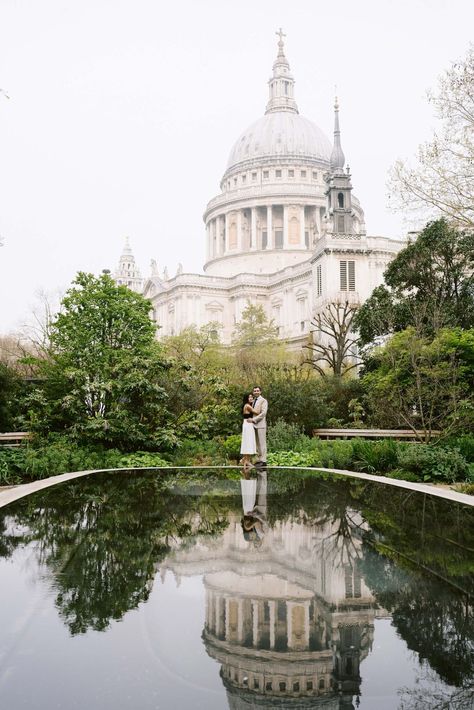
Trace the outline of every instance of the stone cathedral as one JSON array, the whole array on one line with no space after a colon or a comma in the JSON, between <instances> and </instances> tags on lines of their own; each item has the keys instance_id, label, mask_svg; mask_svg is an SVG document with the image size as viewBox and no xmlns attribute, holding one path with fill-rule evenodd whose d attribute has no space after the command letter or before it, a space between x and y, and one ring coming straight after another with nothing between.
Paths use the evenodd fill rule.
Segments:
<instances>
[{"instance_id":1,"label":"stone cathedral","mask_svg":"<svg viewBox=\"0 0 474 710\"><path fill-rule=\"evenodd\" d=\"M116 280L142 292L153 303L153 317L160 326L159 337L176 334L191 325L220 324L222 342L230 344L235 326L248 302L263 305L268 317L273 319L281 338L296 347L306 342L312 317L333 302L363 303L382 280L386 265L406 243L381 236L367 236L363 210L352 190L351 174L342 149L337 98L334 107L334 136L332 144L316 124L300 115L294 94L294 80L284 50L283 34L280 29L277 54L269 84L269 96L264 115L248 127L238 138L231 150L218 195L210 200L204 212L206 251L205 274L184 273L181 265L174 277L158 270L156 262L152 261L151 275L142 281L128 242L114 276Z\"/></svg>"}]
</instances>

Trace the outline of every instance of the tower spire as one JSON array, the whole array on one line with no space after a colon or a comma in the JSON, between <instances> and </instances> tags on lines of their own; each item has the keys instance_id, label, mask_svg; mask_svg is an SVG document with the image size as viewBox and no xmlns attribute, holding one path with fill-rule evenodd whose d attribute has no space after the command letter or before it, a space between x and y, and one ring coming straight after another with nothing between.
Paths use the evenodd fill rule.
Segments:
<instances>
[{"instance_id":1,"label":"tower spire","mask_svg":"<svg viewBox=\"0 0 474 710\"><path fill-rule=\"evenodd\" d=\"M333 148L330 159L331 172L340 172L344 170L345 158L341 145L340 137L339 114L339 105L337 95L335 99L334 109L335 113L334 124L334 141Z\"/></svg>"},{"instance_id":2,"label":"tower spire","mask_svg":"<svg viewBox=\"0 0 474 710\"><path fill-rule=\"evenodd\" d=\"M135 259L130 244L128 235L125 239L125 243L119 262L118 266L114 273L114 279L118 285L126 285L132 290L138 292L142 292L143 280L136 264Z\"/></svg>"},{"instance_id":3,"label":"tower spire","mask_svg":"<svg viewBox=\"0 0 474 710\"><path fill-rule=\"evenodd\" d=\"M269 81L269 100L267 104L265 113L285 111L293 113L298 113L298 108L294 96L294 79L290 72L290 66L284 52L284 44L283 37L286 37L281 28L276 33L279 38L278 43L278 50L277 57L273 65L273 75Z\"/></svg>"}]
</instances>

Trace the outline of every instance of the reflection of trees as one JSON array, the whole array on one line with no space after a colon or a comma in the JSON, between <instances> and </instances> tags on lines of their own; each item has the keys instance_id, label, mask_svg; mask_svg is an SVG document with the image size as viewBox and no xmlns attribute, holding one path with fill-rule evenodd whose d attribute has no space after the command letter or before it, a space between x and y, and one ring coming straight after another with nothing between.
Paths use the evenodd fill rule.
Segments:
<instances>
[{"instance_id":1,"label":"reflection of trees","mask_svg":"<svg viewBox=\"0 0 474 710\"><path fill-rule=\"evenodd\" d=\"M447 683L459 686L474 673L474 617L472 611L472 599L451 589L448 585L439 583L437 579L416 570L410 571L400 568L393 560L385 558L369 546L365 550L362 565L362 573L366 582L376 596L377 602L391 614L393 624L410 649L417 652L421 661L426 659L443 680Z\"/></svg>"},{"instance_id":2,"label":"reflection of trees","mask_svg":"<svg viewBox=\"0 0 474 710\"><path fill-rule=\"evenodd\" d=\"M421 660L426 659L444 681L461 688L474 674L474 620L473 611L474 589L474 562L472 552L474 545L474 512L472 508L425 495L415 495L411 492L394 490L387 495L370 484L363 493L364 505L364 516L371 526L371 533L366 535L362 571L366 582L375 595L378 603L392 614L393 624L409 647L418 653Z\"/></svg>"},{"instance_id":3,"label":"reflection of trees","mask_svg":"<svg viewBox=\"0 0 474 710\"><path fill-rule=\"evenodd\" d=\"M431 677L431 687L423 687L421 682L415 689L405 689L400 693L401 697L400 710L472 710L473 706L474 690L474 681L468 681L463 683L461 687L449 690L444 688L436 687L436 679ZM435 674L429 673L432 677Z\"/></svg>"},{"instance_id":4,"label":"reflection of trees","mask_svg":"<svg viewBox=\"0 0 474 710\"><path fill-rule=\"evenodd\" d=\"M474 509L415 493L358 481L284 471L268 472L268 523L291 520L331 530L325 539L315 541L315 558L332 550L332 557L343 565L357 568L380 605L391 613L394 625L409 647L426 660L442 679L462 689L474 673L474 625L472 609L474 594ZM17 547L33 543L41 562L51 569L59 612L73 635L91 629L102 629L148 598L157 565L173 548L192 545L196 535L217 536L228 525L227 511L241 512L239 484L235 481L235 495L224 497L218 483L236 473L203 471L193 474L102 475L73 481L31 496L0 510L0 556L9 558Z\"/></svg>"},{"instance_id":5,"label":"reflection of trees","mask_svg":"<svg viewBox=\"0 0 474 710\"><path fill-rule=\"evenodd\" d=\"M195 535L215 534L225 528L227 521L221 505L190 495L180 495L169 490L169 477L152 475L125 475L101 476L100 486L97 478L81 479L22 500L8 508L8 515L24 533L3 536L2 555L9 556L15 547L34 541L39 560L53 571L56 602L61 616L73 635L90 629L104 630L112 619L120 619L128 611L148 598L157 562L167 554L173 544ZM195 515L201 505L206 516ZM0 531L6 521L0 515Z\"/></svg>"},{"instance_id":6,"label":"reflection of trees","mask_svg":"<svg viewBox=\"0 0 474 710\"><path fill-rule=\"evenodd\" d=\"M319 516L315 516L309 521L312 526L324 528L329 525L334 531L324 537L315 538L314 552L319 556L332 554L334 561L340 566L353 568L361 555L361 535L365 528L359 513L348 506L347 489L339 487L336 493L325 507Z\"/></svg>"},{"instance_id":7,"label":"reflection of trees","mask_svg":"<svg viewBox=\"0 0 474 710\"><path fill-rule=\"evenodd\" d=\"M426 569L444 581L474 597L474 508L424 494L418 494L412 491L393 489L388 492L377 485L368 484L359 490L360 504L363 516L372 529L371 543L386 557L396 559L399 565L406 568Z\"/></svg>"}]
</instances>

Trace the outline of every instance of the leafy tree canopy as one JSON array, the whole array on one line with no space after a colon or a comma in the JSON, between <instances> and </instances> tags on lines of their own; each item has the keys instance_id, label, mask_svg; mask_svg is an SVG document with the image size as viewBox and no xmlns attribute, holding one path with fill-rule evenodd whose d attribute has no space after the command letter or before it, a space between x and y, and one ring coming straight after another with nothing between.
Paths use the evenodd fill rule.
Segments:
<instances>
[{"instance_id":1,"label":"leafy tree canopy","mask_svg":"<svg viewBox=\"0 0 474 710\"><path fill-rule=\"evenodd\" d=\"M468 328L474 327L474 233L460 231L448 224L443 218L427 225L417 238L401 251L389 265L385 273L385 285L377 287L369 298L360 308L354 319L354 325L359 330L362 344L370 343L376 338L413 326L422 333L431 334L446 326Z\"/></svg>"},{"instance_id":2,"label":"leafy tree canopy","mask_svg":"<svg viewBox=\"0 0 474 710\"><path fill-rule=\"evenodd\" d=\"M273 319L269 320L266 315L262 305L251 304L249 300L243 312L241 321L236 324L234 335L234 344L239 347L244 348L259 346L274 343L278 337L278 328L274 323Z\"/></svg>"},{"instance_id":3,"label":"leafy tree canopy","mask_svg":"<svg viewBox=\"0 0 474 710\"><path fill-rule=\"evenodd\" d=\"M168 365L160 347L154 339L155 327L149 318L150 302L123 286L117 286L108 273L96 278L93 274L79 273L62 301L62 310L51 323L49 359L40 363L46 382L32 394L30 402L33 428L44 430L66 430L78 437L123 448L155 446L167 439L169 433L162 426L166 418L166 393L162 385L162 376Z\"/></svg>"},{"instance_id":4,"label":"leafy tree canopy","mask_svg":"<svg viewBox=\"0 0 474 710\"><path fill-rule=\"evenodd\" d=\"M443 329L433 338L421 337L412 326L404 331L395 334L384 347L375 351L367 361L367 371L363 379L367 404L373 424L387 428L401 427L420 432L420 437L430 441L432 430L441 429L448 431L470 431L474 425L474 330Z\"/></svg>"}]
</instances>

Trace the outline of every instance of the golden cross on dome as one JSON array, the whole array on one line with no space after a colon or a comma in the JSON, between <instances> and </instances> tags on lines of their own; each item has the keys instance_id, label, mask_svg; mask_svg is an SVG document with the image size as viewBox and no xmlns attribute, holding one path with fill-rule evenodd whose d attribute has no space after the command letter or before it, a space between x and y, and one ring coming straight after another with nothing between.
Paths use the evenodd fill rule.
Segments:
<instances>
[{"instance_id":1,"label":"golden cross on dome","mask_svg":"<svg viewBox=\"0 0 474 710\"><path fill-rule=\"evenodd\" d=\"M283 44L283 37L286 37L286 35L287 34L283 33L282 28L279 28L279 31L275 32L279 37L279 43Z\"/></svg>"}]
</instances>

